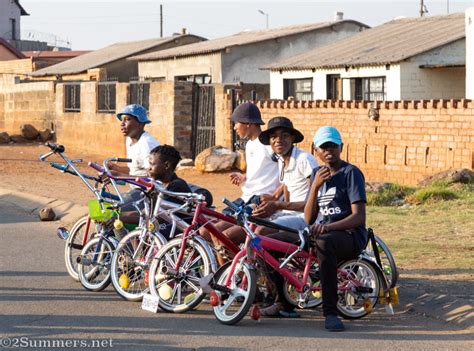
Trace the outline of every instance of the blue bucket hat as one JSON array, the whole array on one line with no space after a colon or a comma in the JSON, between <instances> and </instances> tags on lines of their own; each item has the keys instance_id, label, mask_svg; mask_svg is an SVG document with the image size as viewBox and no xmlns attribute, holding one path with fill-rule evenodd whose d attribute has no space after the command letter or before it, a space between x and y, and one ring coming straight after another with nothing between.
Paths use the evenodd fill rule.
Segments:
<instances>
[{"instance_id":1,"label":"blue bucket hat","mask_svg":"<svg viewBox=\"0 0 474 351\"><path fill-rule=\"evenodd\" d=\"M151 120L148 119L148 113L146 109L146 108L141 105L137 104L133 104L126 106L122 111L116 115L119 120L122 121L122 116L125 115L129 115L135 117L140 122L146 124L151 123Z\"/></svg>"},{"instance_id":2,"label":"blue bucket hat","mask_svg":"<svg viewBox=\"0 0 474 351\"><path fill-rule=\"evenodd\" d=\"M340 145L342 144L342 140L341 136L339 132L335 127L329 126L324 126L320 128L319 128L316 133L314 137L313 142L316 147L320 147L322 145L327 142L331 142L335 144Z\"/></svg>"}]
</instances>

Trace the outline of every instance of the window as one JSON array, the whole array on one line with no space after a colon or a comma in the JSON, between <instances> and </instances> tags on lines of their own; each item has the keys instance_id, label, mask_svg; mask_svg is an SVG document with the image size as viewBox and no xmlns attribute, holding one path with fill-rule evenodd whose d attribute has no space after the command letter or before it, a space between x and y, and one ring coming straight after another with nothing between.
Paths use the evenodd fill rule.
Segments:
<instances>
[{"instance_id":1,"label":"window","mask_svg":"<svg viewBox=\"0 0 474 351\"><path fill-rule=\"evenodd\" d=\"M149 97L150 83L143 81L133 81L135 82L130 82L129 86L128 103L131 104L139 104L143 106L148 110L149 108Z\"/></svg>"},{"instance_id":2,"label":"window","mask_svg":"<svg viewBox=\"0 0 474 351\"><path fill-rule=\"evenodd\" d=\"M17 39L16 36L16 19L10 18L11 26L11 38L12 40L16 40Z\"/></svg>"},{"instance_id":3,"label":"window","mask_svg":"<svg viewBox=\"0 0 474 351\"><path fill-rule=\"evenodd\" d=\"M80 83L67 83L65 84L64 85L64 99L65 97L64 106L64 111L67 112L80 112Z\"/></svg>"},{"instance_id":4,"label":"window","mask_svg":"<svg viewBox=\"0 0 474 351\"><path fill-rule=\"evenodd\" d=\"M98 112L107 113L114 113L116 108L116 82L98 82L98 93L97 95L98 99L97 104L97 108Z\"/></svg>"},{"instance_id":5,"label":"window","mask_svg":"<svg viewBox=\"0 0 474 351\"><path fill-rule=\"evenodd\" d=\"M291 95L296 100L313 100L313 78L305 78L303 79L283 79L284 89L284 99L288 99Z\"/></svg>"},{"instance_id":6,"label":"window","mask_svg":"<svg viewBox=\"0 0 474 351\"><path fill-rule=\"evenodd\" d=\"M371 77L369 78L355 78L351 79L351 99L356 100L364 100L371 101L386 100L386 92L385 88L386 82L386 77Z\"/></svg>"},{"instance_id":7,"label":"window","mask_svg":"<svg viewBox=\"0 0 474 351\"><path fill-rule=\"evenodd\" d=\"M205 74L201 74L199 75L177 76L175 78L176 81L184 81L193 82L199 84L210 84L212 81L212 79L210 75Z\"/></svg>"},{"instance_id":8,"label":"window","mask_svg":"<svg viewBox=\"0 0 474 351\"><path fill-rule=\"evenodd\" d=\"M342 100L342 88L341 79L339 74L334 74L336 75L327 75L326 83L327 87L327 99L330 100Z\"/></svg>"}]
</instances>

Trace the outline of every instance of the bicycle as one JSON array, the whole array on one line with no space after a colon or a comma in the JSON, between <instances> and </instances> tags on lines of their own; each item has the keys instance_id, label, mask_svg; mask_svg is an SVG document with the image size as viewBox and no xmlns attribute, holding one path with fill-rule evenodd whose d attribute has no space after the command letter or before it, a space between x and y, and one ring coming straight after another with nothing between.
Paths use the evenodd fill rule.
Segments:
<instances>
[{"instance_id":1,"label":"bicycle","mask_svg":"<svg viewBox=\"0 0 474 351\"><path fill-rule=\"evenodd\" d=\"M251 216L252 208L244 205L237 207L227 199L223 202L235 211L238 221L243 227L247 235L245 243L241 251L237 253L232 261L219 269L204 288L208 291L212 289L210 299L216 319L221 323L231 325L237 323L246 315L253 303L257 289L256 266L270 266L287 280L285 290L291 285L297 294L297 300L300 307L310 307L307 303L313 294L319 293L321 289L320 285L315 282L319 280L314 270L319 266L314 247L305 248L309 238L309 230L297 231ZM357 258L345 261L339 264L337 272L338 278L338 310L344 318L353 319L361 318L371 312L372 308L376 305L381 287L383 291L387 291L387 284L379 267L370 259L362 255ZM300 245L296 245L255 234L249 222L259 225L269 226L287 232L298 234ZM298 262L304 266L303 273L298 269L293 271L290 262ZM283 262L273 256L274 251L285 255L290 253Z\"/></svg>"}]
</instances>

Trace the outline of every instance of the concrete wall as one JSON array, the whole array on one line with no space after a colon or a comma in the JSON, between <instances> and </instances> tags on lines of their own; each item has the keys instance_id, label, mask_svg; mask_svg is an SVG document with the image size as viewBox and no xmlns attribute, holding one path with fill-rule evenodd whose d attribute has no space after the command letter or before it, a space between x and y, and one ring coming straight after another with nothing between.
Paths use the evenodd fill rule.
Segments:
<instances>
[{"instance_id":1,"label":"concrete wall","mask_svg":"<svg viewBox=\"0 0 474 351\"><path fill-rule=\"evenodd\" d=\"M173 81L175 76L200 75L206 74L211 76L213 83L219 83L222 81L221 68L221 56L220 52L205 55L193 56L189 57L163 60L157 61L145 61L139 62L139 73L140 77L151 78L160 78Z\"/></svg>"},{"instance_id":2,"label":"concrete wall","mask_svg":"<svg viewBox=\"0 0 474 351\"><path fill-rule=\"evenodd\" d=\"M19 7L15 3L10 0L0 0L0 36L8 40L12 39L12 34L10 18L16 19L16 30L15 28L16 39L20 39L20 21L21 17L20 14L21 12Z\"/></svg>"},{"instance_id":3,"label":"concrete wall","mask_svg":"<svg viewBox=\"0 0 474 351\"><path fill-rule=\"evenodd\" d=\"M470 99L474 99L474 7L471 7L466 10L465 14L466 36L466 98Z\"/></svg>"},{"instance_id":4,"label":"concrete wall","mask_svg":"<svg viewBox=\"0 0 474 351\"><path fill-rule=\"evenodd\" d=\"M349 101L317 101L303 102L281 101L262 101L258 103L265 123L274 116L281 115L289 117L297 128L304 134L305 139L300 146L307 151L311 150L311 141L317 129L325 125L333 125L340 130L344 143L343 158L361 168L365 175L367 181L382 181L410 185L414 185L425 176L448 169L462 167L474 170L474 102L467 100L424 100L420 101L392 101L378 102L380 118L377 122L368 118L368 103ZM217 119L221 125L230 126L231 103L229 95L223 94L220 98ZM221 139L223 145L230 147L229 131L223 130Z\"/></svg>"},{"instance_id":5,"label":"concrete wall","mask_svg":"<svg viewBox=\"0 0 474 351\"><path fill-rule=\"evenodd\" d=\"M227 84L239 82L268 84L270 80L269 72L260 68L283 59L302 53L349 36L357 33L362 29L358 24L350 23L335 24L332 27L275 39L243 46L230 48L230 51L222 54L222 69L223 75L222 82Z\"/></svg>"}]
</instances>

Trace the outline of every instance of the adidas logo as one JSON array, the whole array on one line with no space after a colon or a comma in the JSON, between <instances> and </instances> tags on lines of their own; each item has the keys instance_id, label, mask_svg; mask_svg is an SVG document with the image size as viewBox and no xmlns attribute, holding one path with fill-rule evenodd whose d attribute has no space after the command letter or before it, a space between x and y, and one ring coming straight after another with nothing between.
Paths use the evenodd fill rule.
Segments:
<instances>
[{"instance_id":1,"label":"adidas logo","mask_svg":"<svg viewBox=\"0 0 474 351\"><path fill-rule=\"evenodd\" d=\"M328 205L334 198L336 193L336 187L332 187L326 191L324 195L323 196L321 190L319 191L318 196L318 204L320 207Z\"/></svg>"}]
</instances>

